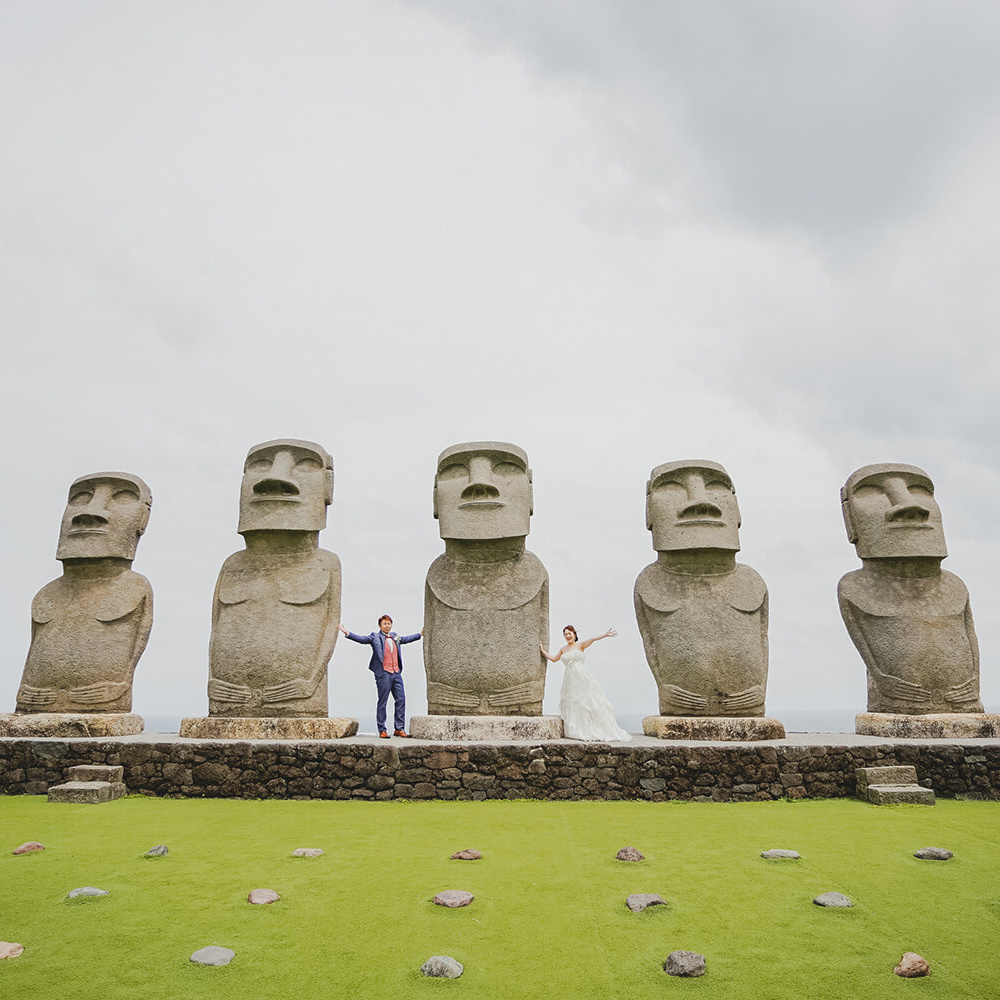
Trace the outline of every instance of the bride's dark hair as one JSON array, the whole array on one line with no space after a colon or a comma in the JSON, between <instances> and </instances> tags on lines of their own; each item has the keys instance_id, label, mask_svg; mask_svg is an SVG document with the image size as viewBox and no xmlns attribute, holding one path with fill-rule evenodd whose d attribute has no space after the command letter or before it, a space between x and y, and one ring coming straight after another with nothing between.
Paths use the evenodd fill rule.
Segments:
<instances>
[{"instance_id":1,"label":"bride's dark hair","mask_svg":"<svg viewBox=\"0 0 1000 1000\"><path fill-rule=\"evenodd\" d=\"M578 633L574 626L570 625L565 625L563 631L569 630L573 632L574 637L574 641L579 641Z\"/></svg>"}]
</instances>

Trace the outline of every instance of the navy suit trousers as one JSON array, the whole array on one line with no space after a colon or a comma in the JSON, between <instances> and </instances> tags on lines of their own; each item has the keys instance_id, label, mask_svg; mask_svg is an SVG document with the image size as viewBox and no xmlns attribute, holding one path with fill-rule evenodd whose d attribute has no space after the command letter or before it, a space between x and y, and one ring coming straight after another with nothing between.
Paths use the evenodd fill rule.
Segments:
<instances>
[{"instance_id":1,"label":"navy suit trousers","mask_svg":"<svg viewBox=\"0 0 1000 1000\"><path fill-rule=\"evenodd\" d=\"M376 712L376 720L378 732L386 731L386 714L388 698L391 692L394 703L394 730L405 730L405 698L404 687L401 672L392 673L380 669L374 672L378 696Z\"/></svg>"}]
</instances>

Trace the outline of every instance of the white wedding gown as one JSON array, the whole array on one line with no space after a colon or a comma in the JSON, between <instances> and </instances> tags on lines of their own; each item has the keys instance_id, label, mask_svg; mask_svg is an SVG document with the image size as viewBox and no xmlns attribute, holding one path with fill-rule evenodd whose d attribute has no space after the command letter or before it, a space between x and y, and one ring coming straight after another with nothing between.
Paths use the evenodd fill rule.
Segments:
<instances>
[{"instance_id":1,"label":"white wedding gown","mask_svg":"<svg viewBox=\"0 0 1000 1000\"><path fill-rule=\"evenodd\" d=\"M617 724L613 708L599 682L586 665L584 652L578 649L571 649L562 654L561 660L565 669L560 698L560 713L563 720L565 737L574 739L592 741L629 741L632 737Z\"/></svg>"}]
</instances>

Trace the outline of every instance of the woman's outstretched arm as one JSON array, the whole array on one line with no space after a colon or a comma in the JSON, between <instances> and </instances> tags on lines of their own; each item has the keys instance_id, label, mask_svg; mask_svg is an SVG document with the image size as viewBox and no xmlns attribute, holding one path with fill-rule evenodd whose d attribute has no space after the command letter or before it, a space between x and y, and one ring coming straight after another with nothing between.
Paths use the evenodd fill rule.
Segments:
<instances>
[{"instance_id":1,"label":"woman's outstretched arm","mask_svg":"<svg viewBox=\"0 0 1000 1000\"><path fill-rule=\"evenodd\" d=\"M561 658L567 647L563 647L555 657L548 654L540 642L539 643L539 649L543 656L550 662L558 662Z\"/></svg>"},{"instance_id":2,"label":"woman's outstretched arm","mask_svg":"<svg viewBox=\"0 0 1000 1000\"><path fill-rule=\"evenodd\" d=\"M609 637L616 637L618 633L613 628L609 628L606 632L600 635L581 641L579 645L581 650L585 650L595 642L601 639Z\"/></svg>"}]
</instances>

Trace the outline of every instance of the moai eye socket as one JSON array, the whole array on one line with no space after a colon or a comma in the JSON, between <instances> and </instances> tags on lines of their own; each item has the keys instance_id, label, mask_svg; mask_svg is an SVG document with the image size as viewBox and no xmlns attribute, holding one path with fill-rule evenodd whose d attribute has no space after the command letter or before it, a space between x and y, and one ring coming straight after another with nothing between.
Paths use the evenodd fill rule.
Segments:
<instances>
[{"instance_id":1,"label":"moai eye socket","mask_svg":"<svg viewBox=\"0 0 1000 1000\"><path fill-rule=\"evenodd\" d=\"M463 463L453 463L444 467L438 474L438 480L444 482L453 481L457 481L469 478L469 467Z\"/></svg>"},{"instance_id":2,"label":"moai eye socket","mask_svg":"<svg viewBox=\"0 0 1000 1000\"><path fill-rule=\"evenodd\" d=\"M497 475L507 478L511 478L525 474L524 469L512 462L501 461L493 464L493 472Z\"/></svg>"}]
</instances>

